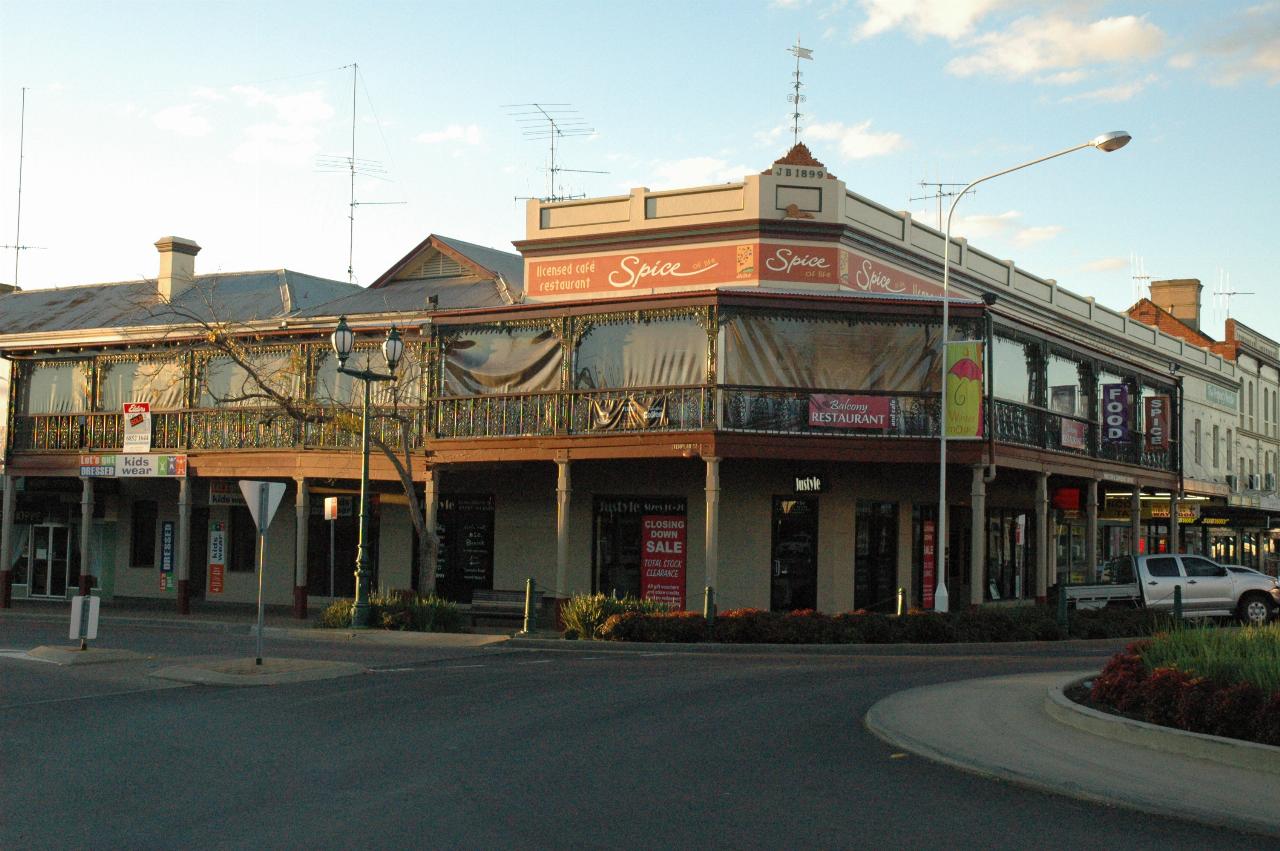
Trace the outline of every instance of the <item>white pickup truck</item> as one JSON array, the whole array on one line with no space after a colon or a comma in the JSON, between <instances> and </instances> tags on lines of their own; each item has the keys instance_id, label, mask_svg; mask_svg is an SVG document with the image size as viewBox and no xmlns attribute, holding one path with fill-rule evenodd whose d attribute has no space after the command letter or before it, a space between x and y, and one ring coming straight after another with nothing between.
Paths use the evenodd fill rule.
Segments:
<instances>
[{"instance_id":1,"label":"white pickup truck","mask_svg":"<svg viewBox=\"0 0 1280 851\"><path fill-rule=\"evenodd\" d=\"M1249 624L1266 624L1280 608L1280 586L1274 578L1250 569L1220 564L1202 556L1185 554L1150 554L1137 556L1122 556L1106 562L1100 569L1101 582L1097 584L1062 586L1069 604L1081 609L1094 609L1109 606L1143 607L1156 611L1172 611L1175 587L1181 586L1183 611L1188 617L1233 616Z\"/></svg>"}]
</instances>

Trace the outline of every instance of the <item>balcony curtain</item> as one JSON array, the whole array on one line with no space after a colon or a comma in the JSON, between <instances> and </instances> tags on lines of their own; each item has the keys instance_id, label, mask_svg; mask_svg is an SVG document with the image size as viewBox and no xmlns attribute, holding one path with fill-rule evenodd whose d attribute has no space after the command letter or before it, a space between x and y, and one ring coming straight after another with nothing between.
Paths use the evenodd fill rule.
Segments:
<instances>
[{"instance_id":1,"label":"balcony curtain","mask_svg":"<svg viewBox=\"0 0 1280 851\"><path fill-rule=\"evenodd\" d=\"M183 408L184 390L183 364L178 360L148 359L133 361L102 362L100 368L98 411L119 412L124 404L130 402L150 402L154 410L175 410Z\"/></svg>"},{"instance_id":2,"label":"balcony curtain","mask_svg":"<svg viewBox=\"0 0 1280 851\"><path fill-rule=\"evenodd\" d=\"M731 317L723 327L721 380L724 384L813 389L910 393L938 392L938 327L921 324L895 324L744 314Z\"/></svg>"},{"instance_id":3,"label":"balcony curtain","mask_svg":"<svg viewBox=\"0 0 1280 851\"><path fill-rule=\"evenodd\" d=\"M447 396L476 396L480 395L549 392L560 389L560 371L562 363L562 346L550 329L511 329L487 328L463 330L447 342L444 358L443 393Z\"/></svg>"},{"instance_id":4,"label":"balcony curtain","mask_svg":"<svg viewBox=\"0 0 1280 851\"><path fill-rule=\"evenodd\" d=\"M208 359L204 365L201 378L201 407L259 407L268 406L272 403L263 396L263 387L251 377L247 370L228 356L219 355ZM300 369L297 351L254 352L250 356L254 368L263 381L283 395L295 395L300 387Z\"/></svg>"},{"instance_id":5,"label":"balcony curtain","mask_svg":"<svg viewBox=\"0 0 1280 851\"><path fill-rule=\"evenodd\" d=\"M707 373L707 334L693 319L677 319L603 324L592 327L582 338L574 356L574 389L597 389L663 387L705 384Z\"/></svg>"},{"instance_id":6,"label":"balcony curtain","mask_svg":"<svg viewBox=\"0 0 1280 851\"><path fill-rule=\"evenodd\" d=\"M25 371L19 413L30 415L75 413L89 411L89 384L90 366L87 361L53 361L32 363Z\"/></svg>"}]
</instances>

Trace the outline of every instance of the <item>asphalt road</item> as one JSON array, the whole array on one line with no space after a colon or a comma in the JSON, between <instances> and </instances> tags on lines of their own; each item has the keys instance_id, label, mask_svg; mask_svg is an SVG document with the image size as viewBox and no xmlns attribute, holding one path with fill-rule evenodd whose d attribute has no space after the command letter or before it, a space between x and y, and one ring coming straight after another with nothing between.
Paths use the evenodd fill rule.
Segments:
<instances>
[{"instance_id":1,"label":"asphalt road","mask_svg":"<svg viewBox=\"0 0 1280 851\"><path fill-rule=\"evenodd\" d=\"M174 627L112 627L109 645L152 654L136 663L62 667L17 658L2 652L65 641L65 623L0 620L0 848L194 848L216 847L633 848L1264 848L1267 840L1037 793L896 754L862 727L865 710L879 698L908 687L962 678L1100 665L1108 649L1087 653L1049 649L1012 655L886 654L861 656L601 653L586 646L566 652L352 646L325 642L267 641L267 655L364 661L374 673L337 680L261 688L180 687L147 676L148 671L193 656L252 656L253 641L243 633L205 633Z\"/></svg>"}]
</instances>

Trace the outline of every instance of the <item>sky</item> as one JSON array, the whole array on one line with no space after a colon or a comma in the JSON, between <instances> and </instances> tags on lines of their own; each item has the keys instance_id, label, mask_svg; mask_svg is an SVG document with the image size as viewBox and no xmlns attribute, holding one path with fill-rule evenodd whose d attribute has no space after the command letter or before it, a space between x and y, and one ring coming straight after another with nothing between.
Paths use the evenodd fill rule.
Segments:
<instances>
[{"instance_id":1,"label":"sky","mask_svg":"<svg viewBox=\"0 0 1280 851\"><path fill-rule=\"evenodd\" d=\"M508 250L524 235L524 197L549 195L547 143L523 138L515 104L542 103L592 132L561 140L558 194L608 195L734 181L765 169L791 146L792 47L798 39L814 56L803 64L801 139L853 191L936 226L939 212L928 183L960 184L1119 129L1134 141L1112 154L1088 149L988 182L958 204L953 230L979 248L1113 308L1124 309L1139 297L1142 278L1198 278L1204 283L1204 329L1220 339L1226 313L1280 340L1276 275L1266 262L1279 247L1280 1L790 0L363 2L77 2L0 0L0 244L33 247L0 249L0 280L27 288L139 279L157 274L156 239L178 234L202 245L196 272L284 269L347 280L350 176L328 166L351 156L354 88L356 216L352 267L356 283L368 285L431 232ZM22 176L20 243L17 224L19 160Z\"/></svg>"}]
</instances>

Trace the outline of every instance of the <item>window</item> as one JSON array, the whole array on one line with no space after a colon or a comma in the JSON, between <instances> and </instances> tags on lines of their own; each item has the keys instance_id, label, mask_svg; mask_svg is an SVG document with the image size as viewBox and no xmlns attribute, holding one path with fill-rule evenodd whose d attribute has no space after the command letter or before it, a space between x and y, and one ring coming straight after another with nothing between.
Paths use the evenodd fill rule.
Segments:
<instances>
[{"instance_id":1,"label":"window","mask_svg":"<svg viewBox=\"0 0 1280 851\"><path fill-rule=\"evenodd\" d=\"M1212 465L1215 470L1219 468L1220 462L1219 448L1220 444L1220 435L1219 426L1215 424L1212 429Z\"/></svg>"},{"instance_id":2,"label":"window","mask_svg":"<svg viewBox=\"0 0 1280 851\"><path fill-rule=\"evenodd\" d=\"M247 507L235 506L230 509L230 540L227 553L228 559L227 567L228 571L251 572L255 569L255 561L257 538L257 532L252 516Z\"/></svg>"},{"instance_id":3,"label":"window","mask_svg":"<svg viewBox=\"0 0 1280 851\"><path fill-rule=\"evenodd\" d=\"M1247 386L1248 394L1248 426L1251 431L1255 426L1255 394L1253 381L1249 381Z\"/></svg>"},{"instance_id":4,"label":"window","mask_svg":"<svg viewBox=\"0 0 1280 851\"><path fill-rule=\"evenodd\" d=\"M1032 380L1028 363L1027 348L1023 343L995 335L992 348L994 395L998 398L1022 404L1030 404Z\"/></svg>"},{"instance_id":5,"label":"window","mask_svg":"<svg viewBox=\"0 0 1280 851\"><path fill-rule=\"evenodd\" d=\"M130 566L150 568L155 566L155 553L158 507L156 501L134 501L132 508L132 521L130 555Z\"/></svg>"},{"instance_id":6,"label":"window","mask_svg":"<svg viewBox=\"0 0 1280 851\"><path fill-rule=\"evenodd\" d=\"M1193 444L1194 448L1194 462L1198 465L1202 463L1202 424L1200 419L1195 419L1194 424Z\"/></svg>"},{"instance_id":7,"label":"window","mask_svg":"<svg viewBox=\"0 0 1280 851\"><path fill-rule=\"evenodd\" d=\"M1220 566L1207 559L1191 556L1182 556L1182 563L1187 577L1217 577L1222 575L1222 570Z\"/></svg>"},{"instance_id":8,"label":"window","mask_svg":"<svg viewBox=\"0 0 1280 851\"><path fill-rule=\"evenodd\" d=\"M1228 472L1232 471L1234 446L1232 436L1232 429L1226 429L1226 468Z\"/></svg>"},{"instance_id":9,"label":"window","mask_svg":"<svg viewBox=\"0 0 1280 851\"><path fill-rule=\"evenodd\" d=\"M1154 558L1149 558L1146 563L1146 569L1149 574L1154 577L1176 577L1180 576L1176 558L1171 557L1158 557Z\"/></svg>"}]
</instances>

